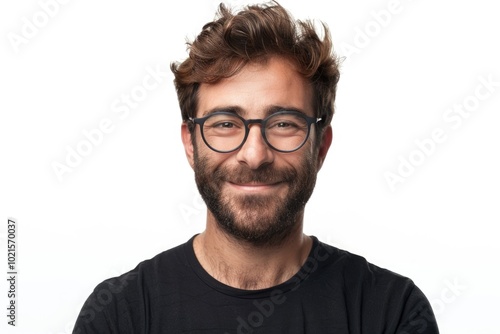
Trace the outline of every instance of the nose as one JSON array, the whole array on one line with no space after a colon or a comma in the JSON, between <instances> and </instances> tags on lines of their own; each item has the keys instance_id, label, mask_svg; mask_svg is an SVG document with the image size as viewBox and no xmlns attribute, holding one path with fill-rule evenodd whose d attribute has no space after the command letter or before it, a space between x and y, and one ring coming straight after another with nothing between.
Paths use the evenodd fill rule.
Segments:
<instances>
[{"instance_id":1,"label":"nose","mask_svg":"<svg viewBox=\"0 0 500 334\"><path fill-rule=\"evenodd\" d=\"M268 146L263 137L261 133L261 124L249 124L249 132L246 140L242 147L237 151L236 157L239 162L245 164L252 169L257 169L263 165L272 163L274 160L274 150Z\"/></svg>"}]
</instances>

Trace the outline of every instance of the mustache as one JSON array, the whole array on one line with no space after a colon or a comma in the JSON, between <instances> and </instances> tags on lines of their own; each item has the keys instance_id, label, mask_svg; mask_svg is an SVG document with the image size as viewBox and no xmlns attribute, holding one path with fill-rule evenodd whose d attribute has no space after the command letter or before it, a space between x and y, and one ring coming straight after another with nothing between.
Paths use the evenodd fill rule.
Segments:
<instances>
[{"instance_id":1,"label":"mustache","mask_svg":"<svg viewBox=\"0 0 500 334\"><path fill-rule=\"evenodd\" d=\"M240 165L232 168L224 167L217 168L213 173L213 177L218 180L241 184L248 183L265 183L270 184L282 182L289 182L293 180L297 177L297 173L294 169L288 168L277 169L269 165L262 166L257 169L253 169Z\"/></svg>"}]
</instances>

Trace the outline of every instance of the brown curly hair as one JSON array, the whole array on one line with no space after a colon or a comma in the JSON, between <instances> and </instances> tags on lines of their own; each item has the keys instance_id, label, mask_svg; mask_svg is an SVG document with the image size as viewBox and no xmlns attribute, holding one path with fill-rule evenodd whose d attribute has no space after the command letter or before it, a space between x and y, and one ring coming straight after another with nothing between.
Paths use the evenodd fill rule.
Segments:
<instances>
[{"instance_id":1,"label":"brown curly hair","mask_svg":"<svg viewBox=\"0 0 500 334\"><path fill-rule=\"evenodd\" d=\"M264 4L247 6L235 15L224 4L220 4L214 21L205 24L201 32L192 43L187 41L189 57L181 63L171 63L171 69L175 77L174 82L177 93L183 121L187 121L189 117L195 117L198 102L197 94L200 83L214 83L222 79L233 76L249 62L265 61L271 56L285 57L295 63L298 71L312 83L314 92L314 106L317 117L321 117L319 136L326 125L330 124L333 115L337 83L339 79L339 62L334 53L328 27L322 22L324 37L320 39L312 21L295 20L281 5L274 1Z\"/></svg>"}]
</instances>

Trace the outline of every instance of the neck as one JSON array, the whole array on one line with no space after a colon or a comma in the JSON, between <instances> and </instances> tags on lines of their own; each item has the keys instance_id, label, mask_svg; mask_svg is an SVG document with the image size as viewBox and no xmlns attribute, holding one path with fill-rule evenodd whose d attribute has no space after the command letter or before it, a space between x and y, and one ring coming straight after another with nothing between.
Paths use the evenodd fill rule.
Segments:
<instances>
[{"instance_id":1,"label":"neck","mask_svg":"<svg viewBox=\"0 0 500 334\"><path fill-rule=\"evenodd\" d=\"M212 277L225 284L237 288L251 290L268 288L284 282L297 273L306 260L312 246L311 238L303 234L302 220L296 225L294 230L278 245L255 245L235 238L219 228L216 222L207 219L207 227L204 232L195 237L193 245L196 256L201 265Z\"/></svg>"}]
</instances>

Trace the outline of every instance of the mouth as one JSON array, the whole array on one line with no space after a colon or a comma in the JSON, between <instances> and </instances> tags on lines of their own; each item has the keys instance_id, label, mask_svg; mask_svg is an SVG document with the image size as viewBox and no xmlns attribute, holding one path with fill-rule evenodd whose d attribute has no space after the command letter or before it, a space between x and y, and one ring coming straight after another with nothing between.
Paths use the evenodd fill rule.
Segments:
<instances>
[{"instance_id":1,"label":"mouth","mask_svg":"<svg viewBox=\"0 0 500 334\"><path fill-rule=\"evenodd\" d=\"M251 192L262 192L274 190L280 187L283 183L284 182L262 183L256 182L240 183L228 181L228 183L231 187L232 188L240 191Z\"/></svg>"}]
</instances>

